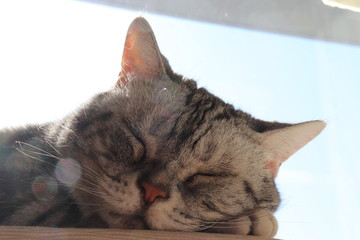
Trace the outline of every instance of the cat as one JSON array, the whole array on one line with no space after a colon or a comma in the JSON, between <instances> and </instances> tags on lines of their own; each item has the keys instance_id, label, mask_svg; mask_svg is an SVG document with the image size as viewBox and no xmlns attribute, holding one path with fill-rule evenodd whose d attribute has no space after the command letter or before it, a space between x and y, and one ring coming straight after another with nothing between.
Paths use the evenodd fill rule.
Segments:
<instances>
[{"instance_id":1,"label":"cat","mask_svg":"<svg viewBox=\"0 0 360 240\"><path fill-rule=\"evenodd\" d=\"M202 231L232 233L239 233L241 220L262 210L272 213L279 207L280 199L274 180L282 163L321 132L326 124L320 120L296 124L262 121L226 103L203 88L198 88L195 82L173 72L166 58L161 54L151 27L144 18L138 17L131 23L126 38L122 61L122 69L114 88L95 96L71 114L58 121L44 124L0 130L0 225L64 227L102 227L134 229L149 229L183 231Z\"/></svg>"}]
</instances>

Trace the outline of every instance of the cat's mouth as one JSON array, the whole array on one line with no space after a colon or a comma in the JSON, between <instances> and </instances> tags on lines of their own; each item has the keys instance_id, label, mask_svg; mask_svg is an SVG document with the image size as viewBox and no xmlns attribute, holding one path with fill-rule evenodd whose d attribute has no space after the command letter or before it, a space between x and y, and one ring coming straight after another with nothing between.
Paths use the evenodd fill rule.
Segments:
<instances>
[{"instance_id":1,"label":"cat's mouth","mask_svg":"<svg viewBox=\"0 0 360 240\"><path fill-rule=\"evenodd\" d=\"M136 215L128 216L118 212L114 211L110 211L107 215L108 215L105 220L108 224L109 228L133 229L150 229L147 224L145 220L143 215Z\"/></svg>"}]
</instances>

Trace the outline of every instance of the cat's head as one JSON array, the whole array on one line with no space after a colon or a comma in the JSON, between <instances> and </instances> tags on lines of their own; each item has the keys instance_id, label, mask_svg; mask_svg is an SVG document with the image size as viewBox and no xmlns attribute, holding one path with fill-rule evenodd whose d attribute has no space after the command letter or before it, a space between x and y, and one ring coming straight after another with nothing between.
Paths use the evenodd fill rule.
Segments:
<instances>
[{"instance_id":1,"label":"cat's head","mask_svg":"<svg viewBox=\"0 0 360 240\"><path fill-rule=\"evenodd\" d=\"M79 161L82 167L82 176L73 188L74 195L86 214L95 214L110 227L131 228L148 228L165 230L198 231L206 229L219 223L230 222L229 227L236 227L236 220L259 209L276 210L280 201L274 181L280 165L294 153L320 133L325 126L324 122L315 121L292 125L258 120L226 103L211 94L202 88L197 88L195 82L173 73L167 61L160 52L151 28L144 18L136 18L129 28L122 59L122 70L115 88L96 97L63 122L57 142L68 145L68 156Z\"/></svg>"}]
</instances>

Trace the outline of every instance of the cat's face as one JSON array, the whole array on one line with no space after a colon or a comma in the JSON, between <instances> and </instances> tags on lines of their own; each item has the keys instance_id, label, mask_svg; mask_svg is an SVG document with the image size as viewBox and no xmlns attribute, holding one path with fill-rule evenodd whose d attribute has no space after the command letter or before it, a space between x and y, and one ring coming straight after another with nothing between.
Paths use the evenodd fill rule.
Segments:
<instances>
[{"instance_id":1,"label":"cat's face","mask_svg":"<svg viewBox=\"0 0 360 240\"><path fill-rule=\"evenodd\" d=\"M130 26L125 46L121 73L116 88L99 95L73 115L59 124L72 131L62 131L63 136L58 139L60 145L66 143L69 157L78 160L82 167L82 175L72 190L85 214L95 214L110 227L127 228L147 228L165 230L196 231L208 229L217 223L234 222L241 216L249 215L258 209L276 210L280 201L274 180L280 164L319 133L324 126L322 122L311 122L292 126L288 124L272 123L257 120L242 111L236 111L230 106L203 89L198 89L192 80L187 80L172 72L166 59L161 55L150 27L144 19L138 18ZM230 227L237 227L233 223Z\"/></svg>"},{"instance_id":2,"label":"cat's face","mask_svg":"<svg viewBox=\"0 0 360 240\"><path fill-rule=\"evenodd\" d=\"M115 113L111 118L98 122L92 127L76 134L89 152L79 157L83 164L83 182L77 183L94 189L98 197L81 193L79 197L83 203L92 199L91 203L100 204L99 214L111 227L144 228L143 224L153 229L196 231L204 229L216 222L230 221L259 209L275 210L279 203L279 197L270 171L265 166L267 157L261 144L261 135L250 129L238 117L221 118L220 114L230 108L217 99L210 97L206 103L198 103L191 106L185 106L186 99L182 93L177 102L181 103L183 110L179 112L162 105L161 109L155 110L150 100L153 96L143 93L143 106L153 110L142 115L126 124L123 117ZM161 192L146 193L144 182L156 187ZM104 104L103 110L98 110L98 115L103 115L102 111L115 112L119 107L109 108L109 104ZM115 102L117 98L125 101L122 96L109 94L109 101ZM201 123L195 128L188 131L189 121ZM136 109L131 108L126 114L136 113ZM159 119L160 115L166 116L167 120ZM190 136L181 136L190 131ZM96 211L92 206L88 211ZM209 94L202 90L200 94ZM133 98L130 93L127 98Z\"/></svg>"}]
</instances>

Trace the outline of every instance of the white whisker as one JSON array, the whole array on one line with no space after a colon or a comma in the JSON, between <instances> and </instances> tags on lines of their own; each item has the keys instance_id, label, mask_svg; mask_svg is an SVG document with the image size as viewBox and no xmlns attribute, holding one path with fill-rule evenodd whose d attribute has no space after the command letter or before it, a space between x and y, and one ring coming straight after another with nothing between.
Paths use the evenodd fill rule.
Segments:
<instances>
[{"instance_id":1,"label":"white whisker","mask_svg":"<svg viewBox=\"0 0 360 240\"><path fill-rule=\"evenodd\" d=\"M56 149L47 139L44 139L47 144L55 151L60 155L63 156L61 152Z\"/></svg>"}]
</instances>

